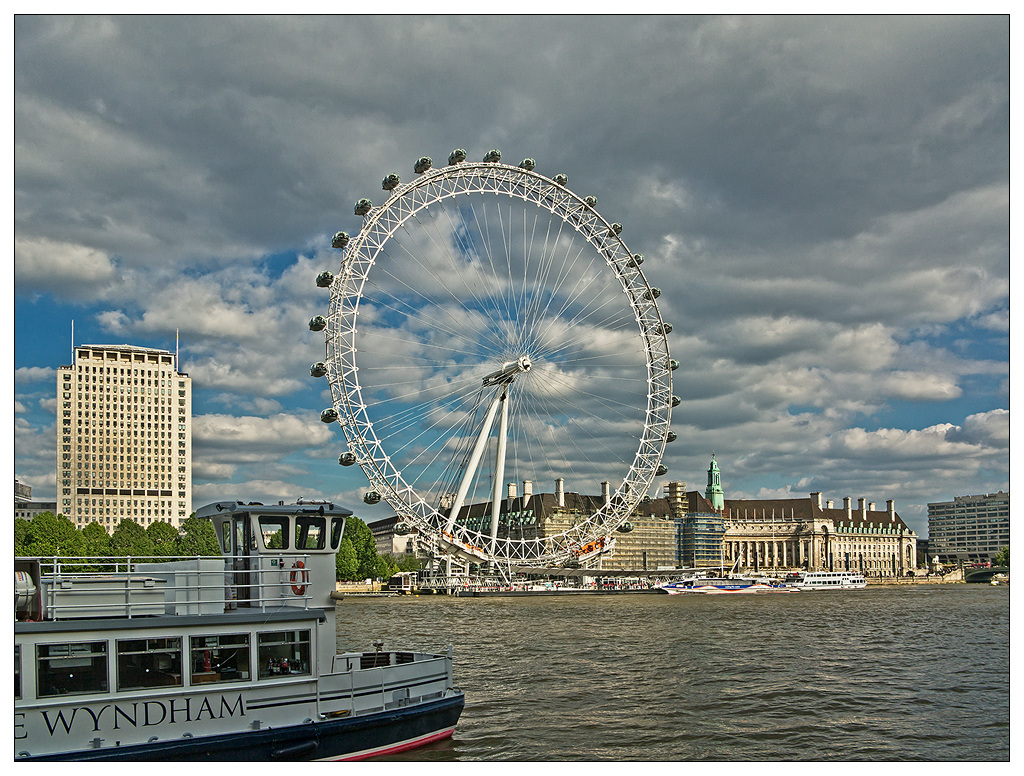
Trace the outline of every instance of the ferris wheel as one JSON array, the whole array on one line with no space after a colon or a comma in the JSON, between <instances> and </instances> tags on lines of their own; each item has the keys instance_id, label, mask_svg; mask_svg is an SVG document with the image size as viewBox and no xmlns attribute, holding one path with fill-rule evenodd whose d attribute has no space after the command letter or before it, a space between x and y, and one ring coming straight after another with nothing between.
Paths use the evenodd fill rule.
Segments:
<instances>
[{"instance_id":1,"label":"ferris wheel","mask_svg":"<svg viewBox=\"0 0 1024 776\"><path fill-rule=\"evenodd\" d=\"M383 179L384 203L360 199L353 210L363 221L355 236L338 231L331 244L340 254L337 272L321 272L316 285L330 289L330 312L310 320L310 329L325 332L326 358L311 365L311 375L328 379L334 405L321 412L321 421L339 424L348 444L338 463L360 466L369 481L366 503L388 502L403 522L435 541L443 551L476 563L554 565L586 560L608 550L656 478L667 473L661 461L666 443L676 438L669 428L673 397L668 337L672 326L662 320L656 301L661 291L649 285L641 269L643 255L631 253L620 236L622 225L606 221L596 210L597 198L572 193L565 175L541 176L531 158L516 165L503 164L496 149L474 164L460 148L440 167L424 156L414 164L414 177L404 184L394 172ZM576 501L557 525L539 526L527 499L535 483L541 488L593 494L603 487L602 497Z\"/></svg>"}]
</instances>

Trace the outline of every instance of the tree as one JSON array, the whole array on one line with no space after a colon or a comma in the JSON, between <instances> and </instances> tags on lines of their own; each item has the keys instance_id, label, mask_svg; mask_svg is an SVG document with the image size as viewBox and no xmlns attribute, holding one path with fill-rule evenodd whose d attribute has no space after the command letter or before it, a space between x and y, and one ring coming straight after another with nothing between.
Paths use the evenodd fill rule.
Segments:
<instances>
[{"instance_id":1,"label":"tree","mask_svg":"<svg viewBox=\"0 0 1024 776\"><path fill-rule=\"evenodd\" d=\"M222 556L212 522L206 519L196 518L194 513L180 524L181 531L178 542L178 554L186 557L201 556Z\"/></svg>"},{"instance_id":2,"label":"tree","mask_svg":"<svg viewBox=\"0 0 1024 776\"><path fill-rule=\"evenodd\" d=\"M1009 548L1008 546L999 551L999 552L994 559L994 565L1009 568Z\"/></svg>"},{"instance_id":3,"label":"tree","mask_svg":"<svg viewBox=\"0 0 1024 776\"><path fill-rule=\"evenodd\" d=\"M90 522L80 530L85 546L85 555L92 557L105 557L110 555L110 535L103 526L96 522Z\"/></svg>"},{"instance_id":4,"label":"tree","mask_svg":"<svg viewBox=\"0 0 1024 776\"><path fill-rule=\"evenodd\" d=\"M166 557L178 555L179 533L177 528L164 521L157 521L150 524L146 529L146 534L153 544L153 552L154 556Z\"/></svg>"},{"instance_id":5,"label":"tree","mask_svg":"<svg viewBox=\"0 0 1024 776\"><path fill-rule=\"evenodd\" d=\"M339 581L351 581L358 578L359 570L359 564L355 548L350 538L346 537L342 538L336 557L336 576Z\"/></svg>"},{"instance_id":6,"label":"tree","mask_svg":"<svg viewBox=\"0 0 1024 776\"><path fill-rule=\"evenodd\" d=\"M153 543L143 527L130 518L126 518L121 520L111 535L111 552L112 556L152 557L154 553Z\"/></svg>"},{"instance_id":7,"label":"tree","mask_svg":"<svg viewBox=\"0 0 1024 776\"><path fill-rule=\"evenodd\" d=\"M44 557L59 557L80 556L84 554L85 543L79 531L68 518L48 512L42 512L34 517L30 525L26 550L28 555Z\"/></svg>"},{"instance_id":8,"label":"tree","mask_svg":"<svg viewBox=\"0 0 1024 776\"><path fill-rule=\"evenodd\" d=\"M346 519L344 537L350 540L355 551L358 569L353 579L376 577L378 554L376 548L376 544L371 531L363 521L357 517L351 516Z\"/></svg>"},{"instance_id":9,"label":"tree","mask_svg":"<svg viewBox=\"0 0 1024 776\"><path fill-rule=\"evenodd\" d=\"M409 554L403 556L397 560L397 567L399 571L407 572L410 571L419 571L423 566L422 561L414 555Z\"/></svg>"},{"instance_id":10,"label":"tree","mask_svg":"<svg viewBox=\"0 0 1024 776\"><path fill-rule=\"evenodd\" d=\"M15 556L25 556L29 554L27 549L30 542L31 529L31 525L30 521L20 518L15 518L14 525L14 550Z\"/></svg>"}]
</instances>

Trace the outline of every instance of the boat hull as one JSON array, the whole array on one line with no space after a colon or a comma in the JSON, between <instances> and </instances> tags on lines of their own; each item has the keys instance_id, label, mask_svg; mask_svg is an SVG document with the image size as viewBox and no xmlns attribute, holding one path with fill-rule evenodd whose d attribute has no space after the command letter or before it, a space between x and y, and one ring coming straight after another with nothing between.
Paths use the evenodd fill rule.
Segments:
<instances>
[{"instance_id":1,"label":"boat hull","mask_svg":"<svg viewBox=\"0 0 1024 776\"><path fill-rule=\"evenodd\" d=\"M464 705L464 694L456 693L439 700L351 718L332 719L289 726L205 737L179 738L121 747L108 747L36 757L15 757L19 761L246 761L359 760L409 750L451 737Z\"/></svg>"}]
</instances>

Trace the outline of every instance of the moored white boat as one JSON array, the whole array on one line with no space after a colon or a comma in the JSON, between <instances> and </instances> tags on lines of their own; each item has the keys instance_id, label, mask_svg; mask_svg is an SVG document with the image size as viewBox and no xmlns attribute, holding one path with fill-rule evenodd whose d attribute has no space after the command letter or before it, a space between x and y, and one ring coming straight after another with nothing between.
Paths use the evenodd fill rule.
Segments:
<instances>
[{"instance_id":1,"label":"moored white boat","mask_svg":"<svg viewBox=\"0 0 1024 776\"><path fill-rule=\"evenodd\" d=\"M843 571L801 571L788 575L784 582L786 586L800 590L839 590L862 589L868 586L862 573Z\"/></svg>"},{"instance_id":2,"label":"moored white boat","mask_svg":"<svg viewBox=\"0 0 1024 776\"><path fill-rule=\"evenodd\" d=\"M266 506L221 501L195 513L213 521L224 557L141 563L130 559L16 559L15 686L14 745L15 760L267 760L358 759L406 750L451 736L464 705L464 694L454 687L450 648L443 654L385 650L379 641L369 651L336 653L335 555L350 511L329 504Z\"/></svg>"}]
</instances>

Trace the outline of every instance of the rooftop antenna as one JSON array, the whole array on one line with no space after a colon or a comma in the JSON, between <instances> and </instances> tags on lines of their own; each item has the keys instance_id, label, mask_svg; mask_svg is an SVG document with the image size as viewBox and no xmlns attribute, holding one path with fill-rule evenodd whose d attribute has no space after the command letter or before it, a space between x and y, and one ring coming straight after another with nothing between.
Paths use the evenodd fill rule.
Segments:
<instances>
[{"instance_id":1,"label":"rooftop antenna","mask_svg":"<svg viewBox=\"0 0 1024 776\"><path fill-rule=\"evenodd\" d=\"M180 372L179 359L179 331L177 327L176 330L175 355L175 370Z\"/></svg>"},{"instance_id":2,"label":"rooftop antenna","mask_svg":"<svg viewBox=\"0 0 1024 776\"><path fill-rule=\"evenodd\" d=\"M71 319L71 363L73 364L75 359L74 338L74 321L75 320Z\"/></svg>"}]
</instances>

